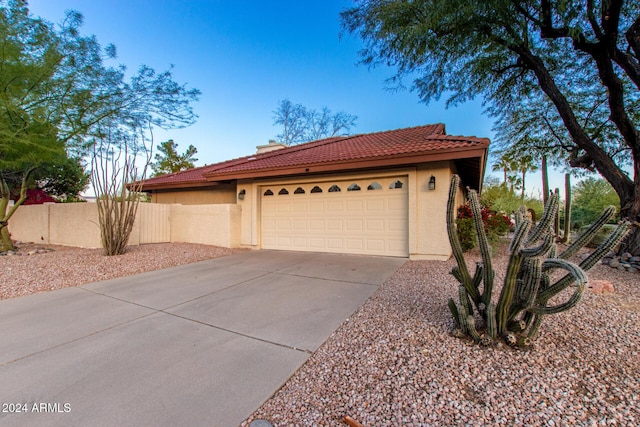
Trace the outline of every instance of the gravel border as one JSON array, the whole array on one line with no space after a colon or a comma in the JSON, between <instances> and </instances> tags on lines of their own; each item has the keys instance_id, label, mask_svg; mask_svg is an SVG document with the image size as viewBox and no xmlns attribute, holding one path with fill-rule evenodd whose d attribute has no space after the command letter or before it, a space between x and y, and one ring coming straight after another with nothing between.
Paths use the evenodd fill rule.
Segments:
<instances>
[{"instance_id":1,"label":"gravel border","mask_svg":"<svg viewBox=\"0 0 640 427\"><path fill-rule=\"evenodd\" d=\"M637 273L617 272L603 265L596 266L589 273L590 279L611 280L617 293L599 294L587 292L578 306L571 311L548 317L542 325L540 336L532 348L520 351L503 345L485 348L451 336L452 320L446 304L449 297L457 297L457 284L449 272L455 261L427 261L408 262L401 268L317 350L278 392L241 425L248 426L253 419L268 419L275 427L292 426L346 426L342 419L346 414L366 426L523 425L568 425L640 425L640 277ZM494 261L494 268L498 271L506 269L506 256L499 256Z\"/></svg>"},{"instance_id":2,"label":"gravel border","mask_svg":"<svg viewBox=\"0 0 640 427\"><path fill-rule=\"evenodd\" d=\"M19 243L17 254L0 256L0 300L73 286L181 265L246 251L246 249L230 249L207 245L184 243L165 243L128 246L125 255L104 257L102 249L90 249L53 245L42 245L30 243Z\"/></svg>"}]
</instances>

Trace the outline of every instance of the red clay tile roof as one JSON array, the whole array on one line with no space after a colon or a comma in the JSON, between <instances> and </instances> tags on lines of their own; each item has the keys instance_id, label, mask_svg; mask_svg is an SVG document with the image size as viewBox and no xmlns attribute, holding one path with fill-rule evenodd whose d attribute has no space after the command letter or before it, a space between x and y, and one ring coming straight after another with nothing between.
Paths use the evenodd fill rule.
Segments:
<instances>
[{"instance_id":1,"label":"red clay tile roof","mask_svg":"<svg viewBox=\"0 0 640 427\"><path fill-rule=\"evenodd\" d=\"M198 186L205 185L209 181L214 181L263 176L289 175L298 173L345 169L357 169L365 167L419 163L431 160L439 160L473 156L485 151L490 143L486 138L467 137L446 135L444 124L429 125L374 133L330 138L245 157L146 180L143 189ZM440 157L434 158L437 153Z\"/></svg>"}]
</instances>

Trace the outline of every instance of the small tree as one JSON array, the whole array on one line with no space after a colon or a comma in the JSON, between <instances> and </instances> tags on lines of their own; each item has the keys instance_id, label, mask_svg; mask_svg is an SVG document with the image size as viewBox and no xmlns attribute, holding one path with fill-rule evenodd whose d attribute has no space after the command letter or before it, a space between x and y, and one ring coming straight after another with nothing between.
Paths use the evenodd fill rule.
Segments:
<instances>
[{"instance_id":1,"label":"small tree","mask_svg":"<svg viewBox=\"0 0 640 427\"><path fill-rule=\"evenodd\" d=\"M184 170L195 167L194 163L199 159L194 157L198 150L193 145L189 145L184 154L178 154L177 149L178 145L171 138L170 140L163 142L155 148L160 152L155 154L155 162L152 166L153 176L161 175L178 172Z\"/></svg>"},{"instance_id":2,"label":"small tree","mask_svg":"<svg viewBox=\"0 0 640 427\"><path fill-rule=\"evenodd\" d=\"M151 158L151 150L147 150L144 145L145 137L144 132L135 128L128 130L110 128L99 134L93 142L92 169L92 185L96 198L102 246L105 255L110 256L124 254L134 225L140 199L137 195L141 188L141 181L144 177ZM142 159L142 166L138 165Z\"/></svg>"},{"instance_id":3,"label":"small tree","mask_svg":"<svg viewBox=\"0 0 640 427\"><path fill-rule=\"evenodd\" d=\"M339 135L347 135L355 125L357 116L342 112L333 113L329 108L324 107L320 110L310 109L300 104L293 104L288 98L279 102L277 109L273 111L274 115L274 125L282 126L282 132L276 136L284 145L292 145Z\"/></svg>"}]
</instances>

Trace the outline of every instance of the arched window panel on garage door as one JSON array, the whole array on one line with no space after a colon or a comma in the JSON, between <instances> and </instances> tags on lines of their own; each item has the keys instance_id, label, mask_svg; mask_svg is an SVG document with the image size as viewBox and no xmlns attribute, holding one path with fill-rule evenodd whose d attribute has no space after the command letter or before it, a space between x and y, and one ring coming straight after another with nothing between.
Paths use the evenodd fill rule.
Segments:
<instances>
[{"instance_id":1,"label":"arched window panel on garage door","mask_svg":"<svg viewBox=\"0 0 640 427\"><path fill-rule=\"evenodd\" d=\"M294 194L305 194L305 190L301 187L298 187L294 192Z\"/></svg>"},{"instance_id":2,"label":"arched window panel on garage door","mask_svg":"<svg viewBox=\"0 0 640 427\"><path fill-rule=\"evenodd\" d=\"M379 183L374 181L368 185L367 190L381 190L382 188L382 187Z\"/></svg>"},{"instance_id":3,"label":"arched window panel on garage door","mask_svg":"<svg viewBox=\"0 0 640 427\"><path fill-rule=\"evenodd\" d=\"M329 188L328 192L341 192L341 188L338 185L334 184Z\"/></svg>"},{"instance_id":4,"label":"arched window panel on garage door","mask_svg":"<svg viewBox=\"0 0 640 427\"><path fill-rule=\"evenodd\" d=\"M310 193L322 193L323 191L319 186L315 186L311 189Z\"/></svg>"},{"instance_id":5,"label":"arched window panel on garage door","mask_svg":"<svg viewBox=\"0 0 640 427\"><path fill-rule=\"evenodd\" d=\"M289 191L287 189L283 188L277 193L280 195L288 195L289 193Z\"/></svg>"},{"instance_id":6,"label":"arched window panel on garage door","mask_svg":"<svg viewBox=\"0 0 640 427\"><path fill-rule=\"evenodd\" d=\"M275 194L269 189L268 189L262 194L265 196L272 196Z\"/></svg>"},{"instance_id":7,"label":"arched window panel on garage door","mask_svg":"<svg viewBox=\"0 0 640 427\"><path fill-rule=\"evenodd\" d=\"M347 191L360 191L361 189L361 187L356 183L352 183L347 189Z\"/></svg>"},{"instance_id":8,"label":"arched window panel on garage door","mask_svg":"<svg viewBox=\"0 0 640 427\"><path fill-rule=\"evenodd\" d=\"M389 189L402 189L404 185L404 183L403 182L399 180L395 180L390 184Z\"/></svg>"}]
</instances>

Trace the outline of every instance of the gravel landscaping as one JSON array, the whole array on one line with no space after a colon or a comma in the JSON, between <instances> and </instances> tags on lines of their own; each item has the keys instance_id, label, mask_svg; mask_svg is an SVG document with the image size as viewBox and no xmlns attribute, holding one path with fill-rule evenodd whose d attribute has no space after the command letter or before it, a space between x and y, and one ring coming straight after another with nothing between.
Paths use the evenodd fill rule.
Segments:
<instances>
[{"instance_id":1,"label":"gravel landscaping","mask_svg":"<svg viewBox=\"0 0 640 427\"><path fill-rule=\"evenodd\" d=\"M486 348L451 336L452 319L445 302L457 294L457 282L448 274L454 264L452 260L447 262L425 261L407 263L393 276L325 342L284 386L242 425L247 426L255 419L269 420L274 426L346 426L342 419L346 414L367 427L394 426L498 425L592 426L601 425L635 426L640 424L640 274L614 270L599 264L589 272L590 279L612 281L616 293L586 293L579 305L571 311L548 317L534 346L523 351L502 345ZM494 260L496 271L504 271L507 257L501 256Z\"/></svg>"},{"instance_id":2,"label":"gravel landscaping","mask_svg":"<svg viewBox=\"0 0 640 427\"><path fill-rule=\"evenodd\" d=\"M368 427L391 426L498 425L585 425L640 425L640 273L618 270L599 264L588 273L591 281L604 280L613 283L616 292L587 293L574 310L545 318L539 338L530 349L518 350L502 345L483 347L451 336L452 320L445 302L457 294L457 284L449 272L455 261L425 261L407 262L317 350L277 393L241 425L248 426L255 419L269 420L275 427L294 426L346 426L341 417L348 415ZM123 256L106 257L98 250L25 244L20 246L19 255L0 256L0 299L4 299L208 259L241 251L201 245L175 243L134 246ZM506 257L502 255L493 260L496 271L505 271ZM50 252L34 252L36 248L55 249Z\"/></svg>"},{"instance_id":3,"label":"gravel landscaping","mask_svg":"<svg viewBox=\"0 0 640 427\"><path fill-rule=\"evenodd\" d=\"M18 243L16 253L0 256L0 300L73 286L186 264L240 252L245 249L229 249L206 245L179 243L167 243L130 246L124 255L107 257L103 255L102 249L89 249L52 245L42 245L30 243Z\"/></svg>"}]
</instances>

